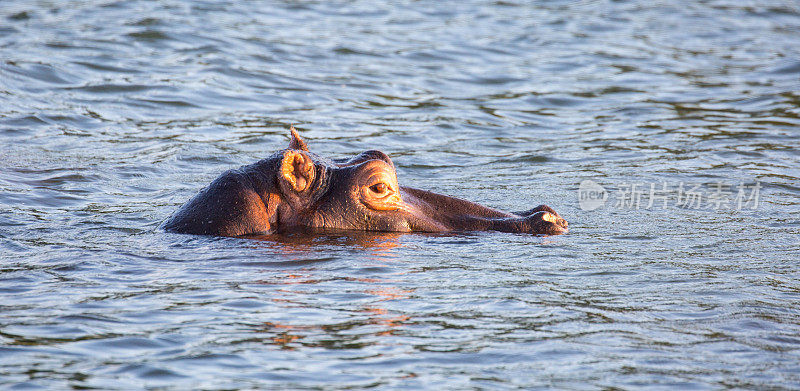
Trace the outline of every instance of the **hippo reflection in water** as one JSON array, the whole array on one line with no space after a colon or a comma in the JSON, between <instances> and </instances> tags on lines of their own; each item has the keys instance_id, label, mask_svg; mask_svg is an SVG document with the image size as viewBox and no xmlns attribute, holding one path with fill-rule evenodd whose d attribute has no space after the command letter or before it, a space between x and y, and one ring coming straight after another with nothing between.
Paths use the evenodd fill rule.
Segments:
<instances>
[{"instance_id":1,"label":"hippo reflection in water","mask_svg":"<svg viewBox=\"0 0 800 391\"><path fill-rule=\"evenodd\" d=\"M191 234L234 236L265 234L288 229L324 229L405 232L481 231L485 230L550 235L567 233L567 222L548 206L542 205L525 212L508 213L456 198L398 185L394 164L385 153L375 150L366 151L347 161L332 161L311 153L296 131L291 129L291 141L288 148L256 163L226 172L186 203L161 226L166 231Z\"/></svg>"}]
</instances>

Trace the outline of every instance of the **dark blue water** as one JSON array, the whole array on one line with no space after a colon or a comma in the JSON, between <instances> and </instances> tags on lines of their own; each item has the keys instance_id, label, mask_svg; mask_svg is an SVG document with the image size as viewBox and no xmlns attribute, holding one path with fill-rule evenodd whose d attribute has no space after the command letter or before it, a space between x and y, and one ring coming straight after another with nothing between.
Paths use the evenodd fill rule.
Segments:
<instances>
[{"instance_id":1,"label":"dark blue water","mask_svg":"<svg viewBox=\"0 0 800 391\"><path fill-rule=\"evenodd\" d=\"M240 1L28 1L0 3L0 388L319 389L390 388L407 389L796 389L800 387L800 6L795 1L548 1L386 2ZM379 148L394 158L401 184L461 197L506 210L525 210L544 202L570 221L570 234L547 238L501 233L276 235L253 240L165 234L156 229L176 208L224 170L253 162L285 147L293 123L318 155L340 158Z\"/></svg>"}]
</instances>

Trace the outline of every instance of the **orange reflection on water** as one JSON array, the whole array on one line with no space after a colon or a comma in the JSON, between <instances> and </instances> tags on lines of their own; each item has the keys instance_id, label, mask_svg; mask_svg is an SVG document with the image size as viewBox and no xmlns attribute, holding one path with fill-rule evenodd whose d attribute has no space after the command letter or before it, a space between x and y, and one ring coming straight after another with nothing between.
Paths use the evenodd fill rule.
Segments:
<instances>
[{"instance_id":1,"label":"orange reflection on water","mask_svg":"<svg viewBox=\"0 0 800 391\"><path fill-rule=\"evenodd\" d=\"M414 291L410 290L401 289L396 287L389 287L383 286L375 289L371 289L364 291L366 293L380 297L380 301L400 299L408 298L408 294L412 293Z\"/></svg>"},{"instance_id":2,"label":"orange reflection on water","mask_svg":"<svg viewBox=\"0 0 800 391\"><path fill-rule=\"evenodd\" d=\"M369 318L369 324L381 325L387 329L374 333L378 336L385 336L392 335L396 330L404 325L411 317L404 315L386 316L390 314L385 308L373 307L367 307L362 310L362 312L374 315Z\"/></svg>"},{"instance_id":3,"label":"orange reflection on water","mask_svg":"<svg viewBox=\"0 0 800 391\"><path fill-rule=\"evenodd\" d=\"M313 231L301 231L276 234L247 236L246 238L258 241L260 248L268 248L287 255L308 255L313 256L321 252L340 249L358 248L369 250L374 258L383 260L391 255L391 250L401 246L400 239L405 233L387 232L343 231L317 230Z\"/></svg>"},{"instance_id":4,"label":"orange reflection on water","mask_svg":"<svg viewBox=\"0 0 800 391\"><path fill-rule=\"evenodd\" d=\"M253 331L269 335L262 341L268 344L274 345L286 350L294 350L301 346L335 348L339 345L370 344L378 343L370 338L370 336L390 336L405 325L410 320L410 316L399 314L393 314L385 308L377 307L366 307L358 311L366 316L356 320L348 318L344 321L328 324L292 324L272 322L265 322L259 328ZM380 326L380 330L366 332L362 334L355 333L351 330L373 325Z\"/></svg>"},{"instance_id":5,"label":"orange reflection on water","mask_svg":"<svg viewBox=\"0 0 800 391\"><path fill-rule=\"evenodd\" d=\"M268 339L271 344L279 346L283 349L288 350L292 350L297 349L289 344L300 340L305 337L296 332L302 330L308 330L312 328L312 326L304 326L288 325L270 322L265 322L263 325L263 332L273 332L276 334ZM279 331L271 331L273 330L281 330Z\"/></svg>"},{"instance_id":6,"label":"orange reflection on water","mask_svg":"<svg viewBox=\"0 0 800 391\"><path fill-rule=\"evenodd\" d=\"M367 287L360 291L373 297L370 303L354 311L345 309L337 312L337 319L321 323L282 323L271 321L265 322L255 331L269 335L262 341L286 349L296 349L300 347L349 348L356 345L381 343L368 337L373 336L391 336L411 320L410 316L388 309L380 303L389 301L407 299L414 291L389 285L381 279L367 278L345 277L344 280L359 282ZM278 289L277 292L285 293L287 297L274 297L270 300L295 308L305 308L331 310L330 308L320 308L318 303L310 307L305 298L310 298L309 302L315 302L309 292ZM281 277L283 281L272 281L266 283L295 284L306 284L313 285L330 280L321 280L308 274L300 274L294 271ZM376 331L374 326L379 326Z\"/></svg>"},{"instance_id":7,"label":"orange reflection on water","mask_svg":"<svg viewBox=\"0 0 800 391\"><path fill-rule=\"evenodd\" d=\"M322 323L264 322L255 332L266 334L264 342L285 349L296 349L301 346L315 346L327 348L350 348L355 345L377 343L369 336L388 336L407 323L410 317L389 310L378 303L393 300L402 300L408 298L412 291L392 286L389 280L373 277L335 276L327 272L321 273L317 268L318 263L329 261L317 259L318 254L344 251L344 256L352 256L355 248L358 258L385 264L392 261L394 250L402 246L400 239L404 233L337 231L296 232L248 237L257 241L256 247L269 250L296 259L285 263L292 268L282 273L271 272L271 277L258 280L257 284L278 285L275 290L278 295L269 299L286 307L334 310L329 308L320 308L315 299L305 286L311 286L339 281L358 283L347 287L351 293L353 286L363 285L364 289L359 291L375 298L361 309L337 311L335 319ZM365 331L359 334L361 327Z\"/></svg>"}]
</instances>

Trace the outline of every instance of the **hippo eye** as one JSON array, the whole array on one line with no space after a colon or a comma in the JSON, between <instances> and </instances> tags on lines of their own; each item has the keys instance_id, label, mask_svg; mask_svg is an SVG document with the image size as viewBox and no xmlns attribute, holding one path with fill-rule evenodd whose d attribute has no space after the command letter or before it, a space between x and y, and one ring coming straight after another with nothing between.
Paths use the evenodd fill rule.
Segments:
<instances>
[{"instance_id":1,"label":"hippo eye","mask_svg":"<svg viewBox=\"0 0 800 391\"><path fill-rule=\"evenodd\" d=\"M382 194L388 191L388 187L385 183L381 182L370 186L370 190L378 194Z\"/></svg>"}]
</instances>

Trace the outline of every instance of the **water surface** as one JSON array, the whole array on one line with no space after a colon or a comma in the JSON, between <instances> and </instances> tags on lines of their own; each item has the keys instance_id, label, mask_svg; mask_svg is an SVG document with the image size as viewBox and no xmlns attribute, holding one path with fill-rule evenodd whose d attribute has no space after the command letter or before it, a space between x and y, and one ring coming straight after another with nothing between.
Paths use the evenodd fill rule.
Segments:
<instances>
[{"instance_id":1,"label":"water surface","mask_svg":"<svg viewBox=\"0 0 800 391\"><path fill-rule=\"evenodd\" d=\"M800 74L800 7L793 1L477 1L455 2L97 0L55 2L30 0L3 3L0 19L0 386L9 388L344 389L377 387L411 389L601 389L800 389ZM546 202L570 221L570 234L546 238L502 233L273 235L257 239L213 238L159 233L157 225L222 171L252 162L286 146L288 125L294 124L316 153L338 159L376 148L393 156L401 184L457 196L507 210L524 210ZM578 189L588 179L607 191L607 201L595 211L580 207ZM678 188L703 196L700 204L678 203ZM651 186L668 195L649 204Z\"/></svg>"}]
</instances>

